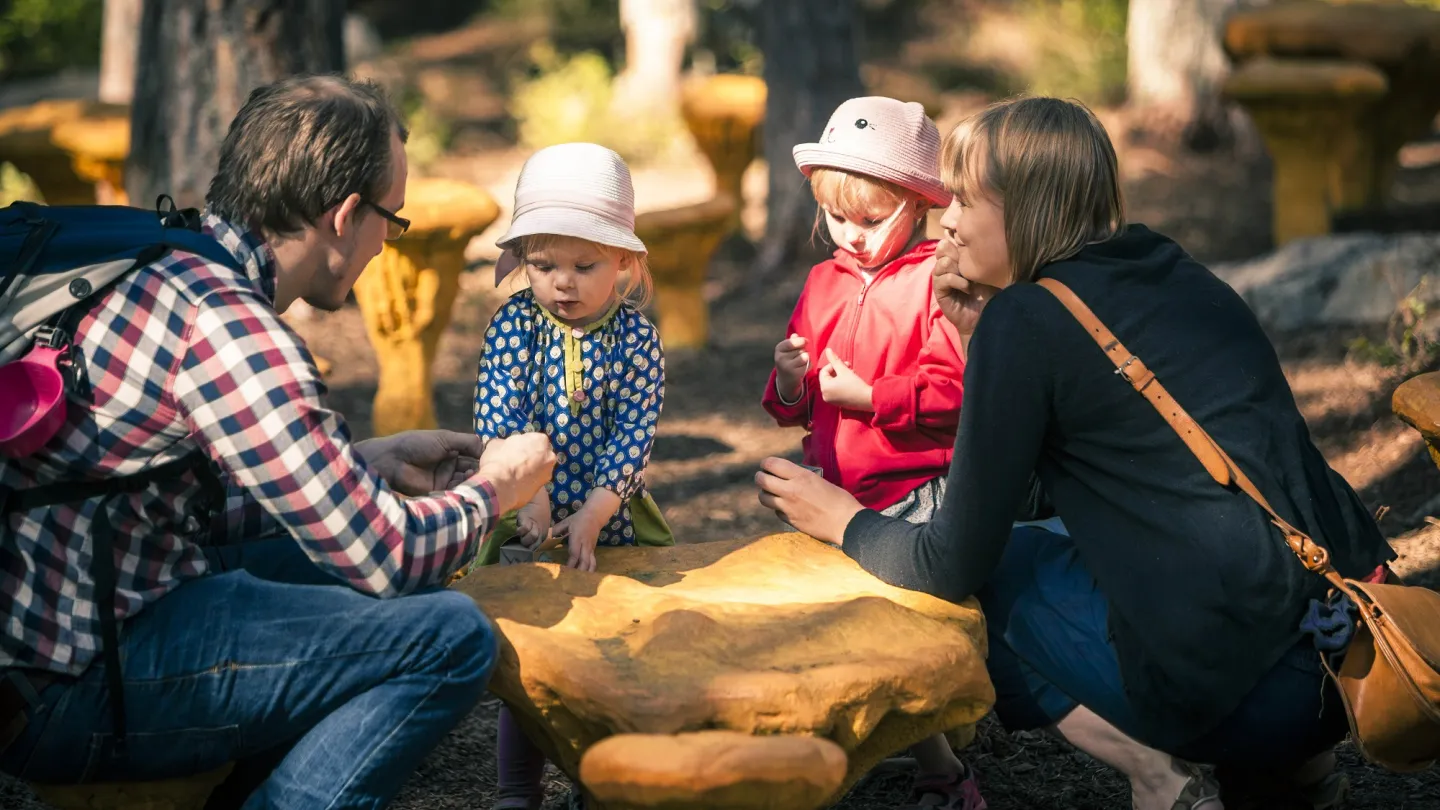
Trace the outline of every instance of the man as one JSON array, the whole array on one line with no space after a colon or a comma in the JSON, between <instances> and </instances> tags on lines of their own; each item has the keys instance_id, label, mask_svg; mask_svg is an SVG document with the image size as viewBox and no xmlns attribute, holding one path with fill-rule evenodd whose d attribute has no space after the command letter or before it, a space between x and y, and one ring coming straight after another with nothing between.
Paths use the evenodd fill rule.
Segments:
<instances>
[{"instance_id":1,"label":"man","mask_svg":"<svg viewBox=\"0 0 1440 810\"><path fill-rule=\"evenodd\" d=\"M204 470L151 484L142 492L11 512L0 523L0 711L19 702L15 716L0 716L0 732L26 723L0 755L0 770L44 783L172 778L207 771L233 760L279 760L246 801L245 808L382 807L421 759L480 698L495 660L495 642L488 623L470 600L442 586L470 558L499 515L524 503L548 480L555 458L543 433L482 444L475 436L433 430L352 443L344 420L321 403L324 387L305 344L278 317L296 299L334 311L385 239L401 235L407 171L400 118L376 87L335 77L303 77L256 89L231 125L208 196L204 227L244 266L242 272L178 251L122 279L80 323L74 336L89 375L90 402L70 401L68 423L33 457L0 460L0 485L15 492L51 483L127 476L202 449L229 486L225 507L209 525L201 508ZM92 522L102 507L113 530L127 751L119 757L101 646L98 591L90 576ZM232 546L280 530L279 541Z\"/></svg>"}]
</instances>

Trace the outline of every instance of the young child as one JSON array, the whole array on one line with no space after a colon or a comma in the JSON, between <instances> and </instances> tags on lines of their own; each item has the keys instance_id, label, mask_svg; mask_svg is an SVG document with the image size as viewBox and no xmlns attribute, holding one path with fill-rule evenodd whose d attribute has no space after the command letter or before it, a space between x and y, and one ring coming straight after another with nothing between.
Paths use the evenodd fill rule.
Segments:
<instances>
[{"instance_id":1,"label":"young child","mask_svg":"<svg viewBox=\"0 0 1440 810\"><path fill-rule=\"evenodd\" d=\"M501 545L514 538L533 550L563 538L568 546L568 566L594 571L596 545L672 545L674 537L644 486L643 477L663 399L664 363L657 331L628 299L651 288L644 245L634 233L633 189L629 170L617 153L598 145L573 142L540 150L525 163L517 183L513 222L499 244L504 251L496 269L496 285L516 267L523 267L531 287L514 295L491 320L478 373L474 407L475 430L480 436L500 438L530 430L544 430L551 437L558 457L551 484L490 536L476 559L481 566L496 562ZM499 787L496 810L535 810L541 806L544 755L519 728L508 709L501 708L497 743Z\"/></svg>"},{"instance_id":2,"label":"young child","mask_svg":"<svg viewBox=\"0 0 1440 810\"><path fill-rule=\"evenodd\" d=\"M938 177L939 133L920 105L876 96L845 101L832 115L817 143L800 144L793 152L798 169L808 177L819 207L817 216L837 248L833 258L813 267L787 328L787 337L775 348L775 366L762 399L765 409L783 426L805 427L804 464L819 468L825 478L852 493L864 506L917 523L930 520L941 501L958 425L964 364L958 336L934 300L931 283L936 241L924 239L924 217L929 208L948 206L951 196ZM913 747L920 769L911 805L949 810L983 810L986 806L973 775L956 757L942 734Z\"/></svg>"}]
</instances>

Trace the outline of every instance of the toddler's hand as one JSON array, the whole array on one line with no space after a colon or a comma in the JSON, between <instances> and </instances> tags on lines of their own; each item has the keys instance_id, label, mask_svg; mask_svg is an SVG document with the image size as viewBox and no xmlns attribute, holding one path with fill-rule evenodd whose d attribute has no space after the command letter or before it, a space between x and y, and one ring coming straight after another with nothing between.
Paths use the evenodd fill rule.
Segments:
<instances>
[{"instance_id":1,"label":"toddler's hand","mask_svg":"<svg viewBox=\"0 0 1440 810\"><path fill-rule=\"evenodd\" d=\"M551 534L551 513L548 495L543 486L532 501L518 511L516 519L516 537L524 546L532 551L543 543Z\"/></svg>"},{"instance_id":2,"label":"toddler's hand","mask_svg":"<svg viewBox=\"0 0 1440 810\"><path fill-rule=\"evenodd\" d=\"M598 536L604 524L595 520L582 509L557 523L553 530L556 536L564 536L569 553L566 565L581 571L595 571L597 566L595 552L598 541Z\"/></svg>"},{"instance_id":3,"label":"toddler's hand","mask_svg":"<svg viewBox=\"0 0 1440 810\"><path fill-rule=\"evenodd\" d=\"M827 347L825 354L827 364L821 368L818 376L821 395L824 401L835 406L854 410L873 411L873 387L862 380L854 371Z\"/></svg>"},{"instance_id":4,"label":"toddler's hand","mask_svg":"<svg viewBox=\"0 0 1440 810\"><path fill-rule=\"evenodd\" d=\"M808 344L807 339L796 334L792 334L775 347L774 359L777 376L777 392L787 400L793 401L799 397L804 378L810 367L810 358L806 348Z\"/></svg>"}]
</instances>

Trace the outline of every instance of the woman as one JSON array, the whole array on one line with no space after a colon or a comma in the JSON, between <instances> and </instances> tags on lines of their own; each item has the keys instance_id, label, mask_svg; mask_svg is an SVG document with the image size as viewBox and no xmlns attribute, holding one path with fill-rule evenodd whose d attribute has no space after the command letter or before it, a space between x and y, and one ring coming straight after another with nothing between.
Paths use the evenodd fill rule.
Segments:
<instances>
[{"instance_id":1,"label":"woman","mask_svg":"<svg viewBox=\"0 0 1440 810\"><path fill-rule=\"evenodd\" d=\"M1142 810L1220 810L1219 784L1189 763L1215 764L1232 810L1253 799L1268 807L1327 807L1345 789L1329 750L1346 733L1341 701L1324 680L1313 643L1299 628L1312 599L1325 596L1324 580L1305 571L1253 501L1216 483L1152 406L1120 376L1102 350L1051 293L1030 281L1052 277L1069 286L1230 454L1284 517L1325 546L1342 574L1362 577L1394 556L1357 496L1315 449L1271 345L1243 300L1173 242L1139 225L1126 226L1113 146L1096 117L1077 104L1046 97L996 103L955 130L944 145L941 168L956 200L945 213L934 288L966 351L965 400L943 507L931 523L916 527L864 509L849 495L787 461L768 458L757 476L762 502L801 530L835 545L884 581L956 601L976 595L987 615L997 715L1011 729L1047 728L1130 776L1134 806ZM1036 471L1071 536L1011 525Z\"/></svg>"}]
</instances>

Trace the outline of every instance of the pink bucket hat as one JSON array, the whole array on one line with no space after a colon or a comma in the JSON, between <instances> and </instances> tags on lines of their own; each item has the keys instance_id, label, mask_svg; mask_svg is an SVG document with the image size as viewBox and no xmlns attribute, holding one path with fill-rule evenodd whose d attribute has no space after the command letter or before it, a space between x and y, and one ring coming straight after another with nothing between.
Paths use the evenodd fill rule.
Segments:
<instances>
[{"instance_id":1,"label":"pink bucket hat","mask_svg":"<svg viewBox=\"0 0 1440 810\"><path fill-rule=\"evenodd\" d=\"M831 116L818 142L794 146L793 154L797 167L808 177L814 167L834 168L887 181L919 194L940 207L949 206L952 196L938 177L940 139L936 125L925 115L923 106L913 102L908 103L885 97L862 97L844 101Z\"/></svg>"},{"instance_id":2,"label":"pink bucket hat","mask_svg":"<svg viewBox=\"0 0 1440 810\"><path fill-rule=\"evenodd\" d=\"M634 232L635 218L633 183L629 169L622 158L612 150L592 143L567 143L540 149L525 162L517 181L514 210L510 227L497 243L503 252L496 264L496 286L519 265L518 251L522 237L544 234L569 236L645 254L647 248Z\"/></svg>"}]
</instances>

